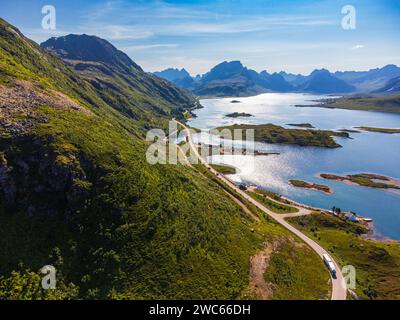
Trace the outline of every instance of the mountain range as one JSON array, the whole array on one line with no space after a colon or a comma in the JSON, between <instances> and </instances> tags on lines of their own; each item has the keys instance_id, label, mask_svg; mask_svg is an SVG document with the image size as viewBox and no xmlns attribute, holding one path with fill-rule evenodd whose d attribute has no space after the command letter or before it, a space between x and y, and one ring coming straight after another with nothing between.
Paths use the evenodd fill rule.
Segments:
<instances>
[{"instance_id":1,"label":"mountain range","mask_svg":"<svg viewBox=\"0 0 400 320\"><path fill-rule=\"evenodd\" d=\"M211 95L216 96L223 95L233 96L246 95L251 95L268 90L272 91L271 83L269 74L264 74L261 76L256 72L243 66L239 61L234 61L230 62L224 62L216 66L198 80L193 91L198 95L204 96ZM274 87L275 90L284 91L286 90L286 82L283 87L278 89L276 85Z\"/></svg>"},{"instance_id":2,"label":"mountain range","mask_svg":"<svg viewBox=\"0 0 400 320\"><path fill-rule=\"evenodd\" d=\"M181 87L192 91L199 96L239 96L256 94L266 92L303 92L319 94L338 94L361 93L369 93L373 92L380 93L399 93L398 86L392 86L390 91L383 89L394 79L400 76L400 68L394 65L388 65L382 68L378 68L367 71L354 71L338 72L332 73L325 69L315 70L308 75L295 74L287 73L283 71L271 74L266 71L258 72L247 68L239 61L233 61L229 62L225 61L212 68L210 71L201 76L191 77L186 70L169 69L153 74L168 80Z\"/></svg>"},{"instance_id":3,"label":"mountain range","mask_svg":"<svg viewBox=\"0 0 400 320\"><path fill-rule=\"evenodd\" d=\"M381 68L370 69L369 71L357 71L335 72L334 75L340 79L349 83L350 84L355 86L358 92L367 92L380 91L388 82L397 77L400 77L400 68L395 65L391 64L385 66Z\"/></svg>"}]
</instances>

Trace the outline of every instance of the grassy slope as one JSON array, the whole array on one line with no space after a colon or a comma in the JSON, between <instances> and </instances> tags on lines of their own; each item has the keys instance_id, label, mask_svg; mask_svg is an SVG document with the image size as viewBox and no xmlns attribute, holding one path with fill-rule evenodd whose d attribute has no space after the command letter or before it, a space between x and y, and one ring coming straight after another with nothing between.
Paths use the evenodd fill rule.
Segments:
<instances>
[{"instance_id":1,"label":"grassy slope","mask_svg":"<svg viewBox=\"0 0 400 320\"><path fill-rule=\"evenodd\" d=\"M352 265L356 268L357 286L355 291L361 298L370 299L400 299L400 246L397 244L386 244L379 242L365 239L358 235L358 234L364 231L359 225L341 220L332 216L317 214L315 215L291 219L287 220L306 233L312 238L317 241L335 257L341 266L348 265Z\"/></svg>"},{"instance_id":2,"label":"grassy slope","mask_svg":"<svg viewBox=\"0 0 400 320\"><path fill-rule=\"evenodd\" d=\"M149 128L154 124L154 113L159 117L164 117L168 119L175 117L179 119L184 119L187 113L198 105L192 96L187 92L162 79L147 74L132 68L127 72L125 68L121 69L116 66L98 62L84 62L68 60L68 64L74 67L79 74L94 86L99 94L107 104L114 106L121 113L131 118L141 121L142 126Z\"/></svg>"},{"instance_id":3,"label":"grassy slope","mask_svg":"<svg viewBox=\"0 0 400 320\"><path fill-rule=\"evenodd\" d=\"M4 22L0 21L0 77L2 85L13 86L13 79L24 79L34 83L41 90L53 89L65 93L81 105L92 111L91 115L72 110L55 109L50 106L41 106L37 112L49 121L45 123L38 123L22 136L4 135L0 138L1 164L14 167L10 177L15 183L18 202L6 203L2 195L0 209L0 276L0 298L39 298L43 296L33 283L37 283L36 270L49 263L57 267L59 285L74 283L64 295L59 290L52 298L218 298L223 299L238 298L248 282L249 257L257 251L267 236L287 234L282 228L268 221L255 225L242 210L215 183L184 166L150 166L145 159L146 144L143 140L143 122L155 124L163 122L167 115L154 109L138 120L118 111L118 107L88 82L59 60L41 50L38 46L24 38ZM317 271L327 277L326 269L321 268ZM21 161L28 166L20 166Z\"/></svg>"},{"instance_id":4,"label":"grassy slope","mask_svg":"<svg viewBox=\"0 0 400 320\"><path fill-rule=\"evenodd\" d=\"M248 258L257 245L256 237L240 219L242 212L218 188L209 186L207 181L200 179L183 167L151 166L145 160L146 144L135 135L140 132L140 122L121 116L102 100L94 88L57 59L46 54L35 45L23 38L10 39L9 26L2 29L1 71L3 84L14 78L30 80L45 88L50 87L67 93L97 114L90 116L76 112L42 107L39 113L48 119L49 123L39 124L23 137L7 137L1 140L1 150L9 164L22 160L28 162L33 156L40 163L47 154L54 157L53 168L66 168L70 173L84 171L72 184L81 192L89 194L73 206L69 201L54 202L51 198L61 199L60 194L45 194L31 189L26 203L40 204L57 213L48 219L39 214L29 219L23 213L26 208L16 205L2 209L1 274L6 275L17 268L23 271L25 267L35 270L45 264L56 262L48 256L58 247L64 263L58 266L66 278L80 286L80 297L107 297L114 292L137 298L228 298L237 296L246 284ZM27 147L32 144L40 145L39 151ZM22 179L23 173L15 172L15 180ZM233 253L233 248L243 248L241 254ZM37 173L29 172L32 180L37 180ZM12 41L24 41L18 46L12 46ZM95 109L86 100L98 102ZM31 55L42 57L31 62ZM54 67L63 70L53 74ZM78 80L79 85L74 85L73 77ZM205 269L213 271L208 273L200 272ZM162 115L153 118L158 122ZM55 177L48 176L39 178L50 179Z\"/></svg>"},{"instance_id":5,"label":"grassy slope","mask_svg":"<svg viewBox=\"0 0 400 320\"><path fill-rule=\"evenodd\" d=\"M297 208L287 205L271 200L269 194L260 190L256 190L255 192L248 192L248 194L261 203L267 208L272 211L276 213L286 214L287 213L295 213L299 211Z\"/></svg>"},{"instance_id":6,"label":"grassy slope","mask_svg":"<svg viewBox=\"0 0 400 320\"><path fill-rule=\"evenodd\" d=\"M19 79L32 81L40 88L50 88L65 93L74 100L87 107L97 114L112 113L124 127L134 128L136 132L147 130L153 126L166 126L166 121L173 116L183 119L183 113L190 108L197 107L197 101L185 92L156 77L143 75L137 72L130 77L118 70L111 72L111 77L107 76L111 69L103 64L101 70L107 70L105 74L97 71L91 72L83 72L79 74L56 57L46 52L35 43L21 35L19 31L0 19L0 84L10 85L11 79Z\"/></svg>"},{"instance_id":7,"label":"grassy slope","mask_svg":"<svg viewBox=\"0 0 400 320\"><path fill-rule=\"evenodd\" d=\"M325 267L321 261L315 261L316 254L310 249L304 245L295 242L288 241L278 246L276 253L270 258L268 270L264 273L264 277L267 282L270 282L275 290L273 300L285 300L300 299L304 300L315 299L325 299L329 298L326 291L326 285L328 282L326 275L321 273L320 269Z\"/></svg>"},{"instance_id":8,"label":"grassy slope","mask_svg":"<svg viewBox=\"0 0 400 320\"><path fill-rule=\"evenodd\" d=\"M330 299L330 290L327 290L330 278L326 268L319 256L307 246L300 239L293 235L252 204L240 196L236 195L249 209L260 217L260 222L253 225L253 230L257 233L262 234L267 244L276 247L272 254L268 263L268 266L263 275L265 280L273 290L272 299L294 300L323 299ZM214 181L218 181L204 166L198 165L194 165L200 172ZM246 289L243 294L242 298L247 298L256 299L259 297L251 295ZM256 190L262 194L266 194L272 197L279 197L279 195L266 191ZM291 208L293 213L298 209ZM257 195L253 191L252 196ZM256 198L265 205L261 200Z\"/></svg>"},{"instance_id":9,"label":"grassy slope","mask_svg":"<svg viewBox=\"0 0 400 320\"><path fill-rule=\"evenodd\" d=\"M310 146L334 148L341 146L331 137L336 136L348 137L347 133L331 131L321 130L288 129L271 124L264 124L262 125L234 125L226 127L221 127L217 130L227 129L232 130L239 129L243 130L254 129L254 140L269 143L291 144L303 146Z\"/></svg>"}]
</instances>

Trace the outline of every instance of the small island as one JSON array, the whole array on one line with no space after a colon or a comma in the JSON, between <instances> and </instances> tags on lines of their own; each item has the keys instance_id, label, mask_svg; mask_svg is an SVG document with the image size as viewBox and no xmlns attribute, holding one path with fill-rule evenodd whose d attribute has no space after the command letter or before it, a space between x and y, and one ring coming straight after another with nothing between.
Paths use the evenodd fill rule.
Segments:
<instances>
[{"instance_id":1,"label":"small island","mask_svg":"<svg viewBox=\"0 0 400 320\"><path fill-rule=\"evenodd\" d=\"M362 174L357 174L342 176L337 175L333 174L320 174L320 177L324 179L340 181L347 183L350 183L365 187L377 188L382 189L393 189L400 190L400 186L396 185L400 183L400 180L399 180L381 175L374 174L368 173L360 173Z\"/></svg>"},{"instance_id":2,"label":"small island","mask_svg":"<svg viewBox=\"0 0 400 320\"><path fill-rule=\"evenodd\" d=\"M241 103L241 101L237 100L233 100L229 103Z\"/></svg>"},{"instance_id":3,"label":"small island","mask_svg":"<svg viewBox=\"0 0 400 320\"><path fill-rule=\"evenodd\" d=\"M384 133L389 134L393 134L400 133L400 129L398 128L384 128L372 127L361 126L356 128L364 131L373 132Z\"/></svg>"},{"instance_id":4,"label":"small island","mask_svg":"<svg viewBox=\"0 0 400 320\"><path fill-rule=\"evenodd\" d=\"M286 125L290 126L305 128L315 128L314 126L309 123L301 123L297 124L288 124Z\"/></svg>"},{"instance_id":5,"label":"small island","mask_svg":"<svg viewBox=\"0 0 400 320\"><path fill-rule=\"evenodd\" d=\"M292 186L300 188L312 189L314 190L321 191L327 194L331 194L333 193L331 188L325 185L317 184L300 180L289 180L289 182Z\"/></svg>"},{"instance_id":6,"label":"small island","mask_svg":"<svg viewBox=\"0 0 400 320\"><path fill-rule=\"evenodd\" d=\"M353 133L360 133L360 132L359 130L351 129L341 129L338 131L342 132Z\"/></svg>"},{"instance_id":7,"label":"small island","mask_svg":"<svg viewBox=\"0 0 400 320\"><path fill-rule=\"evenodd\" d=\"M228 117L234 118L241 117L252 117L253 115L247 113L241 112L242 113L235 112L234 113L228 114L225 116Z\"/></svg>"},{"instance_id":8,"label":"small island","mask_svg":"<svg viewBox=\"0 0 400 320\"><path fill-rule=\"evenodd\" d=\"M220 127L216 130L230 129L229 130L239 129L243 130L243 135L245 135L247 129L254 129L254 137L255 141L273 144L286 144L302 146L322 147L329 148L338 148L342 146L332 138L335 137L351 138L347 132L340 132L328 130L318 130L310 129L306 130L302 129L290 129L272 124L266 124L256 125L244 124L240 125L236 124L230 126Z\"/></svg>"}]
</instances>

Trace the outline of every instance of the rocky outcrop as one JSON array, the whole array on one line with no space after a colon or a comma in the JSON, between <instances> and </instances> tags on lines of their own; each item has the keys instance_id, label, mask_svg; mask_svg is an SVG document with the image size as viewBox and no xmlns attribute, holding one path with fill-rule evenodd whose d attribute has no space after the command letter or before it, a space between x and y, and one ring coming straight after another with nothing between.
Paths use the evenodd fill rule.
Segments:
<instances>
[{"instance_id":1,"label":"rocky outcrop","mask_svg":"<svg viewBox=\"0 0 400 320\"><path fill-rule=\"evenodd\" d=\"M33 127L35 122L46 123L48 120L44 117L38 115L38 108L42 106L49 106L55 108L69 109L88 114L91 114L91 112L82 107L65 95L59 92L52 90L43 91L39 89L31 82L20 80L15 80L12 86L4 86L0 85L0 133L17 134L25 132L30 128Z\"/></svg>"},{"instance_id":2,"label":"rocky outcrop","mask_svg":"<svg viewBox=\"0 0 400 320\"><path fill-rule=\"evenodd\" d=\"M11 212L23 212L29 215L48 215L65 214L67 218L69 214L80 209L85 198L90 195L91 184L88 180L83 167L89 167L89 162L85 161L80 155L74 152L60 153L52 149L50 145L52 137L48 137L46 141L37 137L26 136L9 139L8 144L0 158L0 202L5 210Z\"/></svg>"}]
</instances>

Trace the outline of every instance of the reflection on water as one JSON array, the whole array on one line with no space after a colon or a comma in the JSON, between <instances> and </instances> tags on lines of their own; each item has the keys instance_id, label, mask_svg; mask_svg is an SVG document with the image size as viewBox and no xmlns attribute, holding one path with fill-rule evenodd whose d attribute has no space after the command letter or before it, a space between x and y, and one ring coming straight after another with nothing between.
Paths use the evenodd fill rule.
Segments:
<instances>
[{"instance_id":1,"label":"reflection on water","mask_svg":"<svg viewBox=\"0 0 400 320\"><path fill-rule=\"evenodd\" d=\"M400 239L400 193L349 185L339 182L318 178L318 173L334 173L340 175L369 172L400 178L400 134L393 135L377 133L363 132L350 134L354 139L336 138L343 148L333 149L264 144L256 142L256 149L260 151L281 153L277 155L258 156L251 160L245 156L214 156L213 161L235 166L240 172L230 177L234 180L255 184L267 189L278 192L297 201L322 208L340 207L344 210L351 210L372 218L378 231L395 239ZM335 129L350 128L354 126L400 127L400 115L347 110L301 107L293 107L299 104L310 104L310 100L324 97L299 94L264 94L259 96L239 99L242 103L238 104L229 103L233 99L211 99L201 101L204 108L196 111L197 118L193 118L189 123L193 127L208 129L223 125L237 123L272 123L284 126L289 123L310 123L320 129ZM317 191L296 188L288 184L288 179L301 179L330 186L335 191L331 196ZM228 118L224 115L233 112L244 112L254 114L252 118ZM195 139L200 137L196 134Z\"/></svg>"}]
</instances>

